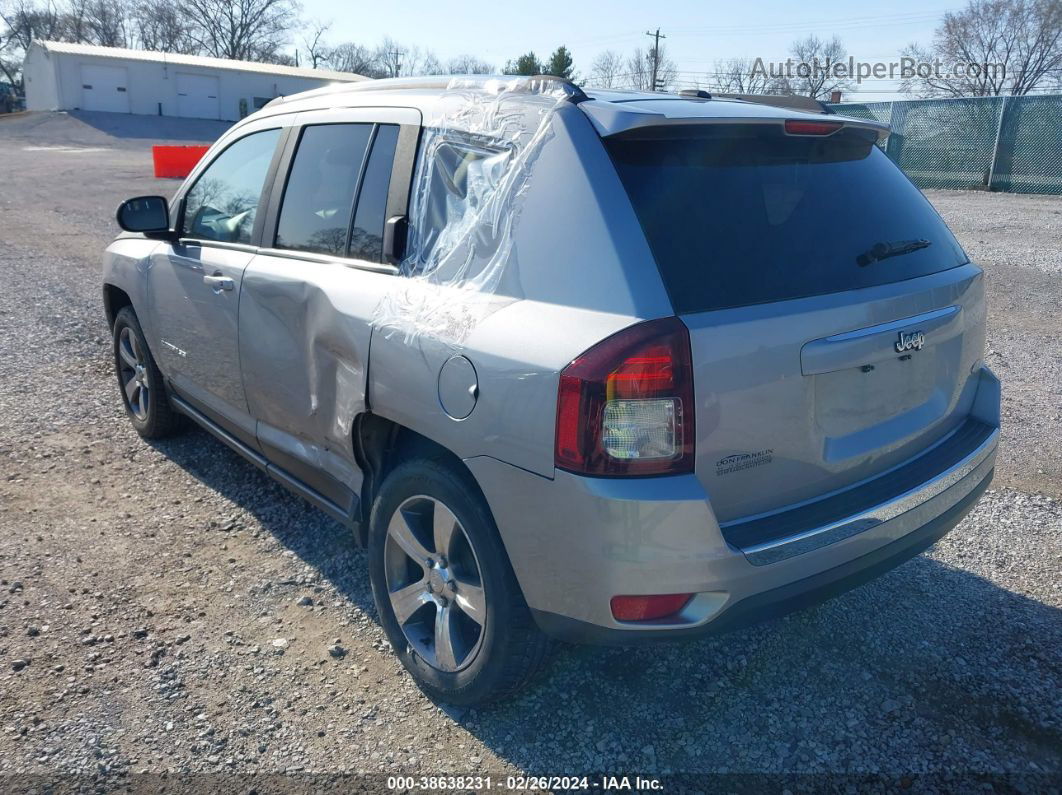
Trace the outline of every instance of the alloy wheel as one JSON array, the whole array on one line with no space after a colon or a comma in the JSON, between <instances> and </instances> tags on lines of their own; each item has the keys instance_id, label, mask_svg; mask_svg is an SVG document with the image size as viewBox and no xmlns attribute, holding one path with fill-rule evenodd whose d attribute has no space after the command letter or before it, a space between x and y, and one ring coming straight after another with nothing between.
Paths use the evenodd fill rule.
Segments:
<instances>
[{"instance_id":1,"label":"alloy wheel","mask_svg":"<svg viewBox=\"0 0 1062 795\"><path fill-rule=\"evenodd\" d=\"M480 566L467 534L453 513L439 500L426 496L415 496L404 501L394 513L388 526L384 555L387 590L392 611L411 649L432 667L445 672L457 671L471 663L482 645L486 618L486 600Z\"/></svg>"},{"instance_id":2,"label":"alloy wheel","mask_svg":"<svg viewBox=\"0 0 1062 795\"><path fill-rule=\"evenodd\" d=\"M120 378L127 405L136 418L141 421L146 421L148 414L150 390L148 379L147 360L142 345L130 327L126 326L120 331L118 349Z\"/></svg>"}]
</instances>

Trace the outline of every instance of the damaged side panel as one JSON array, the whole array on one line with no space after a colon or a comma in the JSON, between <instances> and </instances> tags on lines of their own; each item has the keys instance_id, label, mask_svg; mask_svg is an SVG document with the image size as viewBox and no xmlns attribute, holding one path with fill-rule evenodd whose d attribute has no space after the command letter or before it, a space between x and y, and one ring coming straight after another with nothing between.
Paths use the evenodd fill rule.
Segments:
<instances>
[{"instance_id":1,"label":"damaged side panel","mask_svg":"<svg viewBox=\"0 0 1062 795\"><path fill-rule=\"evenodd\" d=\"M351 435L356 417L366 410L367 381L373 312L396 279L394 267L367 259L375 242L377 259L382 239L358 228L363 202L358 201L354 235L344 232L352 216L356 194L388 197L387 167L393 157L376 161L377 143L385 137L392 143L399 128L415 135L420 126L420 112L411 108L337 108L297 114L294 125L302 126L302 137L293 135L272 191L261 247L244 274L239 317L240 364L250 413L257 419L257 440L268 459L328 499L348 516L356 505L363 477L355 462ZM389 183L400 184L400 169L410 167L396 162ZM363 190L375 163L377 180L372 191ZM301 170L298 147L312 136ZM282 194L291 189L290 213L286 217ZM376 209L390 216L394 208L389 203Z\"/></svg>"},{"instance_id":2,"label":"damaged side panel","mask_svg":"<svg viewBox=\"0 0 1062 795\"><path fill-rule=\"evenodd\" d=\"M400 276L375 313L370 392L373 411L428 436L462 458L488 455L551 478L558 371L593 343L639 320L670 314L670 306L634 214L594 129L563 91L546 91L529 98L518 82L500 82L490 90L464 87L458 78L443 95L436 113L426 120L410 203L410 245Z\"/></svg>"},{"instance_id":3,"label":"damaged side panel","mask_svg":"<svg viewBox=\"0 0 1062 795\"><path fill-rule=\"evenodd\" d=\"M366 385L371 328L368 319L395 277L329 263L318 263L265 254L258 255L245 274L240 313L240 352L246 392L252 414L258 418L258 437L264 452L275 462L342 507L350 506L361 485L361 475L354 462L350 436L355 417L366 409Z\"/></svg>"},{"instance_id":4,"label":"damaged side panel","mask_svg":"<svg viewBox=\"0 0 1062 795\"><path fill-rule=\"evenodd\" d=\"M465 459L488 455L546 477L553 477L553 449L558 373L568 362L603 338L637 321L671 314L671 308L633 211L592 125L562 91L529 95L521 86L503 81L493 88L469 87L456 80L426 116L409 181L408 204L397 211L389 196L387 217L408 214L410 230L406 256L397 266L351 267L334 256L327 262L272 248L268 237L245 273L240 308L240 356L249 411L258 419L258 441L267 457L342 507L355 504L363 479L354 457L351 433L359 414L367 411L417 432ZM322 112L307 124L368 120L393 124L385 114L408 108L348 108ZM277 228L274 205L266 230Z\"/></svg>"}]
</instances>

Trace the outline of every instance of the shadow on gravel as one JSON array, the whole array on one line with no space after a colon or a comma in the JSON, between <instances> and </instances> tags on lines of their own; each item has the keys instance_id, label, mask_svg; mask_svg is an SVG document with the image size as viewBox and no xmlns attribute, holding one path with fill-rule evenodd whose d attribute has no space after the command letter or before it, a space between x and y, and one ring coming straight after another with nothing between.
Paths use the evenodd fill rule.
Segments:
<instances>
[{"instance_id":1,"label":"shadow on gravel","mask_svg":"<svg viewBox=\"0 0 1062 795\"><path fill-rule=\"evenodd\" d=\"M492 751L516 767L537 774L570 774L589 771L654 773L817 772L900 775L916 771L1044 774L1062 768L1062 611L1002 589L987 580L922 555L877 580L815 608L722 636L686 643L624 649L563 647L545 677L514 700L489 708L447 711ZM202 482L253 514L264 528L366 612L374 614L364 559L346 529L289 493L200 430L157 447Z\"/></svg>"},{"instance_id":2,"label":"shadow on gravel","mask_svg":"<svg viewBox=\"0 0 1062 795\"><path fill-rule=\"evenodd\" d=\"M153 116L103 112L71 111L70 117L112 138L127 139L149 139L156 142L165 141L214 142L226 130L231 126L232 122L204 119L191 119L162 116Z\"/></svg>"},{"instance_id":3,"label":"shadow on gravel","mask_svg":"<svg viewBox=\"0 0 1062 795\"><path fill-rule=\"evenodd\" d=\"M363 552L357 548L350 530L274 482L271 478L201 429L194 428L178 437L162 442L148 442L154 447L207 486L253 515L267 532L306 563L316 569L344 596L368 614L376 616Z\"/></svg>"},{"instance_id":4,"label":"shadow on gravel","mask_svg":"<svg viewBox=\"0 0 1062 795\"><path fill-rule=\"evenodd\" d=\"M146 148L152 144L171 143L193 143L208 144L214 142L232 123L223 121L84 111L65 112L30 112L11 117L0 116L0 140L7 138L23 140L41 146L100 147L134 149Z\"/></svg>"}]
</instances>

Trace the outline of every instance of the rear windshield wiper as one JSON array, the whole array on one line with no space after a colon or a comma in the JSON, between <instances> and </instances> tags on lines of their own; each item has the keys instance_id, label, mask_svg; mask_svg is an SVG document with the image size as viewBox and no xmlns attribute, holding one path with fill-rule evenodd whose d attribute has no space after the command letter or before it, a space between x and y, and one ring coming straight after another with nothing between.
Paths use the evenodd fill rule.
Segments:
<instances>
[{"instance_id":1,"label":"rear windshield wiper","mask_svg":"<svg viewBox=\"0 0 1062 795\"><path fill-rule=\"evenodd\" d=\"M931 245L931 241L923 239L876 243L867 251L857 256L856 260L859 266L864 267L881 260L910 253L914 251L926 248Z\"/></svg>"}]
</instances>

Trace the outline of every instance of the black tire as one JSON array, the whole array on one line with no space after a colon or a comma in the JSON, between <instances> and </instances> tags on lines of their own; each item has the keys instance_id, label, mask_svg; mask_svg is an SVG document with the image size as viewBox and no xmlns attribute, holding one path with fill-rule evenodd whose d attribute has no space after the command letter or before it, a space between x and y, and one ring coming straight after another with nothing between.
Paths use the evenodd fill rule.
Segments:
<instances>
[{"instance_id":1,"label":"black tire","mask_svg":"<svg viewBox=\"0 0 1062 795\"><path fill-rule=\"evenodd\" d=\"M414 459L401 464L386 477L374 502L370 518L368 545L370 578L381 624L397 656L424 692L434 700L467 707L508 697L527 685L549 660L550 641L536 626L518 584L489 509L469 475L438 459ZM442 503L455 517L473 553L484 595L485 619L479 627L478 641L459 670L441 670L415 649L396 618L389 593L387 561L388 527L400 506L416 505L423 496ZM437 621L436 604L426 602L427 621ZM453 568L460 564L451 561L443 565ZM419 576L414 566L413 581Z\"/></svg>"},{"instance_id":2,"label":"black tire","mask_svg":"<svg viewBox=\"0 0 1062 795\"><path fill-rule=\"evenodd\" d=\"M118 311L113 328L113 354L120 395L128 417L140 436L147 439L158 439L171 436L183 428L183 418L171 406L168 399L164 379L156 364L136 315L131 307L127 306ZM136 407L131 401L129 392L126 388L130 375L138 372L129 360L130 353L136 358L146 397L141 404L139 389L134 388L133 393L137 400ZM134 343L131 349L127 347L123 358L123 346L126 339Z\"/></svg>"}]
</instances>

